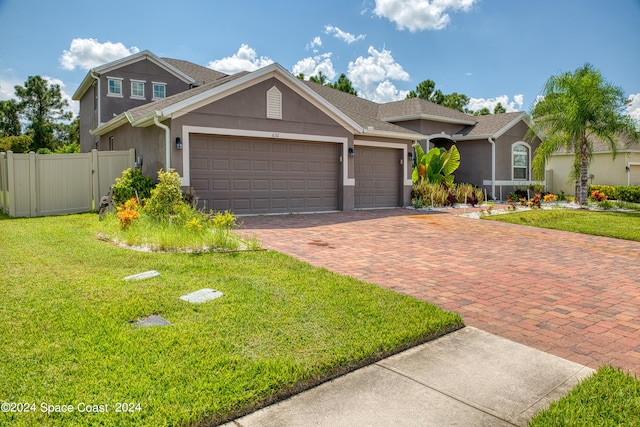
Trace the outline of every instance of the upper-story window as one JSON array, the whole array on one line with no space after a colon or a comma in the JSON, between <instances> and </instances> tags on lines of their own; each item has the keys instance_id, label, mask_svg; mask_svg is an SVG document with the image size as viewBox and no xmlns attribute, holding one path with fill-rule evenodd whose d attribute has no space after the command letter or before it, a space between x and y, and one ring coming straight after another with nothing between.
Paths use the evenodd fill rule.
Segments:
<instances>
[{"instance_id":1,"label":"upper-story window","mask_svg":"<svg viewBox=\"0 0 640 427\"><path fill-rule=\"evenodd\" d=\"M530 147L526 144L521 142L513 145L512 150L513 180L529 180L529 157Z\"/></svg>"},{"instance_id":2,"label":"upper-story window","mask_svg":"<svg viewBox=\"0 0 640 427\"><path fill-rule=\"evenodd\" d=\"M140 99L145 99L145 81L137 80L131 80L131 98Z\"/></svg>"},{"instance_id":3,"label":"upper-story window","mask_svg":"<svg viewBox=\"0 0 640 427\"><path fill-rule=\"evenodd\" d=\"M109 96L122 97L122 78L120 78L108 77L108 90L107 95Z\"/></svg>"},{"instance_id":4,"label":"upper-story window","mask_svg":"<svg viewBox=\"0 0 640 427\"><path fill-rule=\"evenodd\" d=\"M153 99L161 99L166 97L166 83L163 83L153 82Z\"/></svg>"}]
</instances>

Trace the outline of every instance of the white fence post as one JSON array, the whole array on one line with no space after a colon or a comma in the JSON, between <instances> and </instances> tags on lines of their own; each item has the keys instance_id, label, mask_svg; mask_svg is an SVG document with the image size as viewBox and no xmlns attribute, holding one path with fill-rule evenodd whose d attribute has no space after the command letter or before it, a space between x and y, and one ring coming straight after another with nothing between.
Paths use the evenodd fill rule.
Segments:
<instances>
[{"instance_id":1,"label":"white fence post","mask_svg":"<svg viewBox=\"0 0 640 427\"><path fill-rule=\"evenodd\" d=\"M29 154L29 209L30 213L29 216L33 217L37 216L38 211L37 200L37 192L38 188L36 178L37 180L36 172L37 156L35 152L31 151Z\"/></svg>"},{"instance_id":2,"label":"white fence post","mask_svg":"<svg viewBox=\"0 0 640 427\"><path fill-rule=\"evenodd\" d=\"M92 192L93 206L93 210L97 210L98 208L97 204L101 196L99 193L99 170L98 149L91 149L92 159L92 177L91 175L92 182Z\"/></svg>"},{"instance_id":3,"label":"white fence post","mask_svg":"<svg viewBox=\"0 0 640 427\"><path fill-rule=\"evenodd\" d=\"M0 203L2 207L2 213L8 213L7 202L8 204L8 196L7 169L7 158L5 152L1 152L0 155Z\"/></svg>"}]
</instances>

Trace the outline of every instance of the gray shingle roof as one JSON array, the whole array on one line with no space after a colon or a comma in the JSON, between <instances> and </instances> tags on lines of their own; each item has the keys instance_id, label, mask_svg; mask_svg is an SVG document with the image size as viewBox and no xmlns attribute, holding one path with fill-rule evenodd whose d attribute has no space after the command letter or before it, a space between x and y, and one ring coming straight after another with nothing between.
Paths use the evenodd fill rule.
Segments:
<instances>
[{"instance_id":1,"label":"gray shingle roof","mask_svg":"<svg viewBox=\"0 0 640 427\"><path fill-rule=\"evenodd\" d=\"M187 61L169 58L161 58L161 59L194 79L199 84L206 84L228 76L227 74Z\"/></svg>"},{"instance_id":2,"label":"gray shingle roof","mask_svg":"<svg viewBox=\"0 0 640 427\"><path fill-rule=\"evenodd\" d=\"M457 132L465 136L482 135L493 135L519 116L524 114L521 112L513 112L511 113L495 114L479 116L474 116L477 122L475 125L466 127Z\"/></svg>"},{"instance_id":3,"label":"gray shingle roof","mask_svg":"<svg viewBox=\"0 0 640 427\"><path fill-rule=\"evenodd\" d=\"M381 104L379 108L378 117L383 120L393 118L419 116L423 115L440 117L458 121L471 123L476 121L474 117L456 110L419 98L412 98L403 100Z\"/></svg>"},{"instance_id":4,"label":"gray shingle roof","mask_svg":"<svg viewBox=\"0 0 640 427\"><path fill-rule=\"evenodd\" d=\"M378 131L392 132L410 135L415 135L418 139L422 136L415 132L388 122L383 121L378 118L378 113L380 104L361 98L357 96L309 81L303 81L307 86L352 119L366 130L370 129Z\"/></svg>"}]
</instances>

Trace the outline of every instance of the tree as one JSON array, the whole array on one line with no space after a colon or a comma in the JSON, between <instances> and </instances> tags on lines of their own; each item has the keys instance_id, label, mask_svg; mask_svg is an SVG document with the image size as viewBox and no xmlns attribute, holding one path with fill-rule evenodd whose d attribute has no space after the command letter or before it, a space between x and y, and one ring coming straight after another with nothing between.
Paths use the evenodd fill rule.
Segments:
<instances>
[{"instance_id":1,"label":"tree","mask_svg":"<svg viewBox=\"0 0 640 427\"><path fill-rule=\"evenodd\" d=\"M347 77L344 73L340 74L340 75L335 83L329 83L325 85L327 86L356 96L358 95L357 91L353 88L352 83Z\"/></svg>"},{"instance_id":2,"label":"tree","mask_svg":"<svg viewBox=\"0 0 640 427\"><path fill-rule=\"evenodd\" d=\"M311 81L322 85L326 85L325 84L327 80L327 76L320 71L319 71L317 76L310 76L309 81Z\"/></svg>"},{"instance_id":3,"label":"tree","mask_svg":"<svg viewBox=\"0 0 640 427\"><path fill-rule=\"evenodd\" d=\"M484 107L474 112L473 113L474 116L480 116L487 115L491 115L491 112L488 107Z\"/></svg>"},{"instance_id":4,"label":"tree","mask_svg":"<svg viewBox=\"0 0 640 427\"><path fill-rule=\"evenodd\" d=\"M407 94L406 99L417 98L423 99L450 108L463 112L464 112L464 106L469 103L469 99L466 95L455 92L449 94L445 94L438 89L435 89L435 82L431 80L427 79L418 84L415 90L412 90Z\"/></svg>"},{"instance_id":5,"label":"tree","mask_svg":"<svg viewBox=\"0 0 640 427\"><path fill-rule=\"evenodd\" d=\"M409 99L414 98L418 98L423 99L434 102L436 98L442 95L442 93L436 94L435 86L435 82L429 79L427 79L418 84L415 90L410 91L406 98Z\"/></svg>"},{"instance_id":6,"label":"tree","mask_svg":"<svg viewBox=\"0 0 640 427\"><path fill-rule=\"evenodd\" d=\"M494 108L493 114L501 114L506 113L506 109L505 108L499 101Z\"/></svg>"},{"instance_id":7,"label":"tree","mask_svg":"<svg viewBox=\"0 0 640 427\"><path fill-rule=\"evenodd\" d=\"M11 99L12 100L0 101L0 137L19 136L21 133L21 125L19 117L19 109L15 100Z\"/></svg>"},{"instance_id":8,"label":"tree","mask_svg":"<svg viewBox=\"0 0 640 427\"><path fill-rule=\"evenodd\" d=\"M23 86L15 86L15 94L19 98L18 107L23 116L29 123L27 130L32 137L33 141L33 150L37 150L43 148L54 149L56 144L54 134L56 126L59 122L71 119L72 113L64 110L68 106L68 102L62 98L60 87L58 84L50 84L40 76L30 76Z\"/></svg>"},{"instance_id":9,"label":"tree","mask_svg":"<svg viewBox=\"0 0 640 427\"><path fill-rule=\"evenodd\" d=\"M466 95L462 94L458 94L457 92L452 92L454 93L444 95L443 100L439 104L449 108L463 112L465 106L469 103L469 99Z\"/></svg>"},{"instance_id":10,"label":"tree","mask_svg":"<svg viewBox=\"0 0 640 427\"><path fill-rule=\"evenodd\" d=\"M579 185L576 197L578 202L583 205L588 202L588 167L591 159L594 137L607 145L615 156L618 141L634 142L640 140L635 121L623 111L628 102L622 89L606 81L599 71L590 64L586 64L574 71L550 77L543 88L544 99L533 107L532 113L535 123L529 133L529 138L533 139L537 135L543 134L547 136L535 152L533 162L534 177L543 179L546 161L554 153L563 148L575 155L573 177L579 178Z\"/></svg>"}]
</instances>

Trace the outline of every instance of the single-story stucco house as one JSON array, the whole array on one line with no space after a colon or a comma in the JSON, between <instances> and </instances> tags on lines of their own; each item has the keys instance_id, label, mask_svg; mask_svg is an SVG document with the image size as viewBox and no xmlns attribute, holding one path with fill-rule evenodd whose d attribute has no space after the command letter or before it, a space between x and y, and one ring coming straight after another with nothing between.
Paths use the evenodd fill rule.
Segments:
<instances>
[{"instance_id":1,"label":"single-story stucco house","mask_svg":"<svg viewBox=\"0 0 640 427\"><path fill-rule=\"evenodd\" d=\"M447 147L456 142L463 162L456 174L456 182L467 182L482 187L496 197L516 186L531 184L531 156L538 144L523 142L530 124L525 113L510 113L493 116L475 117L420 99L412 99L382 104L370 101L311 82L300 80L276 63L254 71L228 75L185 61L158 57L147 50L90 70L72 98L80 101L81 151L135 149L145 175L155 177L159 169L173 168L181 175L184 186L194 188L203 209L230 210L237 214L250 214L327 211L406 206L410 204L413 144Z\"/></svg>"},{"instance_id":2,"label":"single-story stucco house","mask_svg":"<svg viewBox=\"0 0 640 427\"><path fill-rule=\"evenodd\" d=\"M592 158L588 170L590 184L599 185L621 186L640 185L640 144L627 145L619 141L614 158L614 154L610 147L598 140L594 140ZM546 176L547 190L556 193L562 192L574 196L576 187L575 180L570 178L574 163L575 154L561 151L549 157L546 166Z\"/></svg>"}]
</instances>

